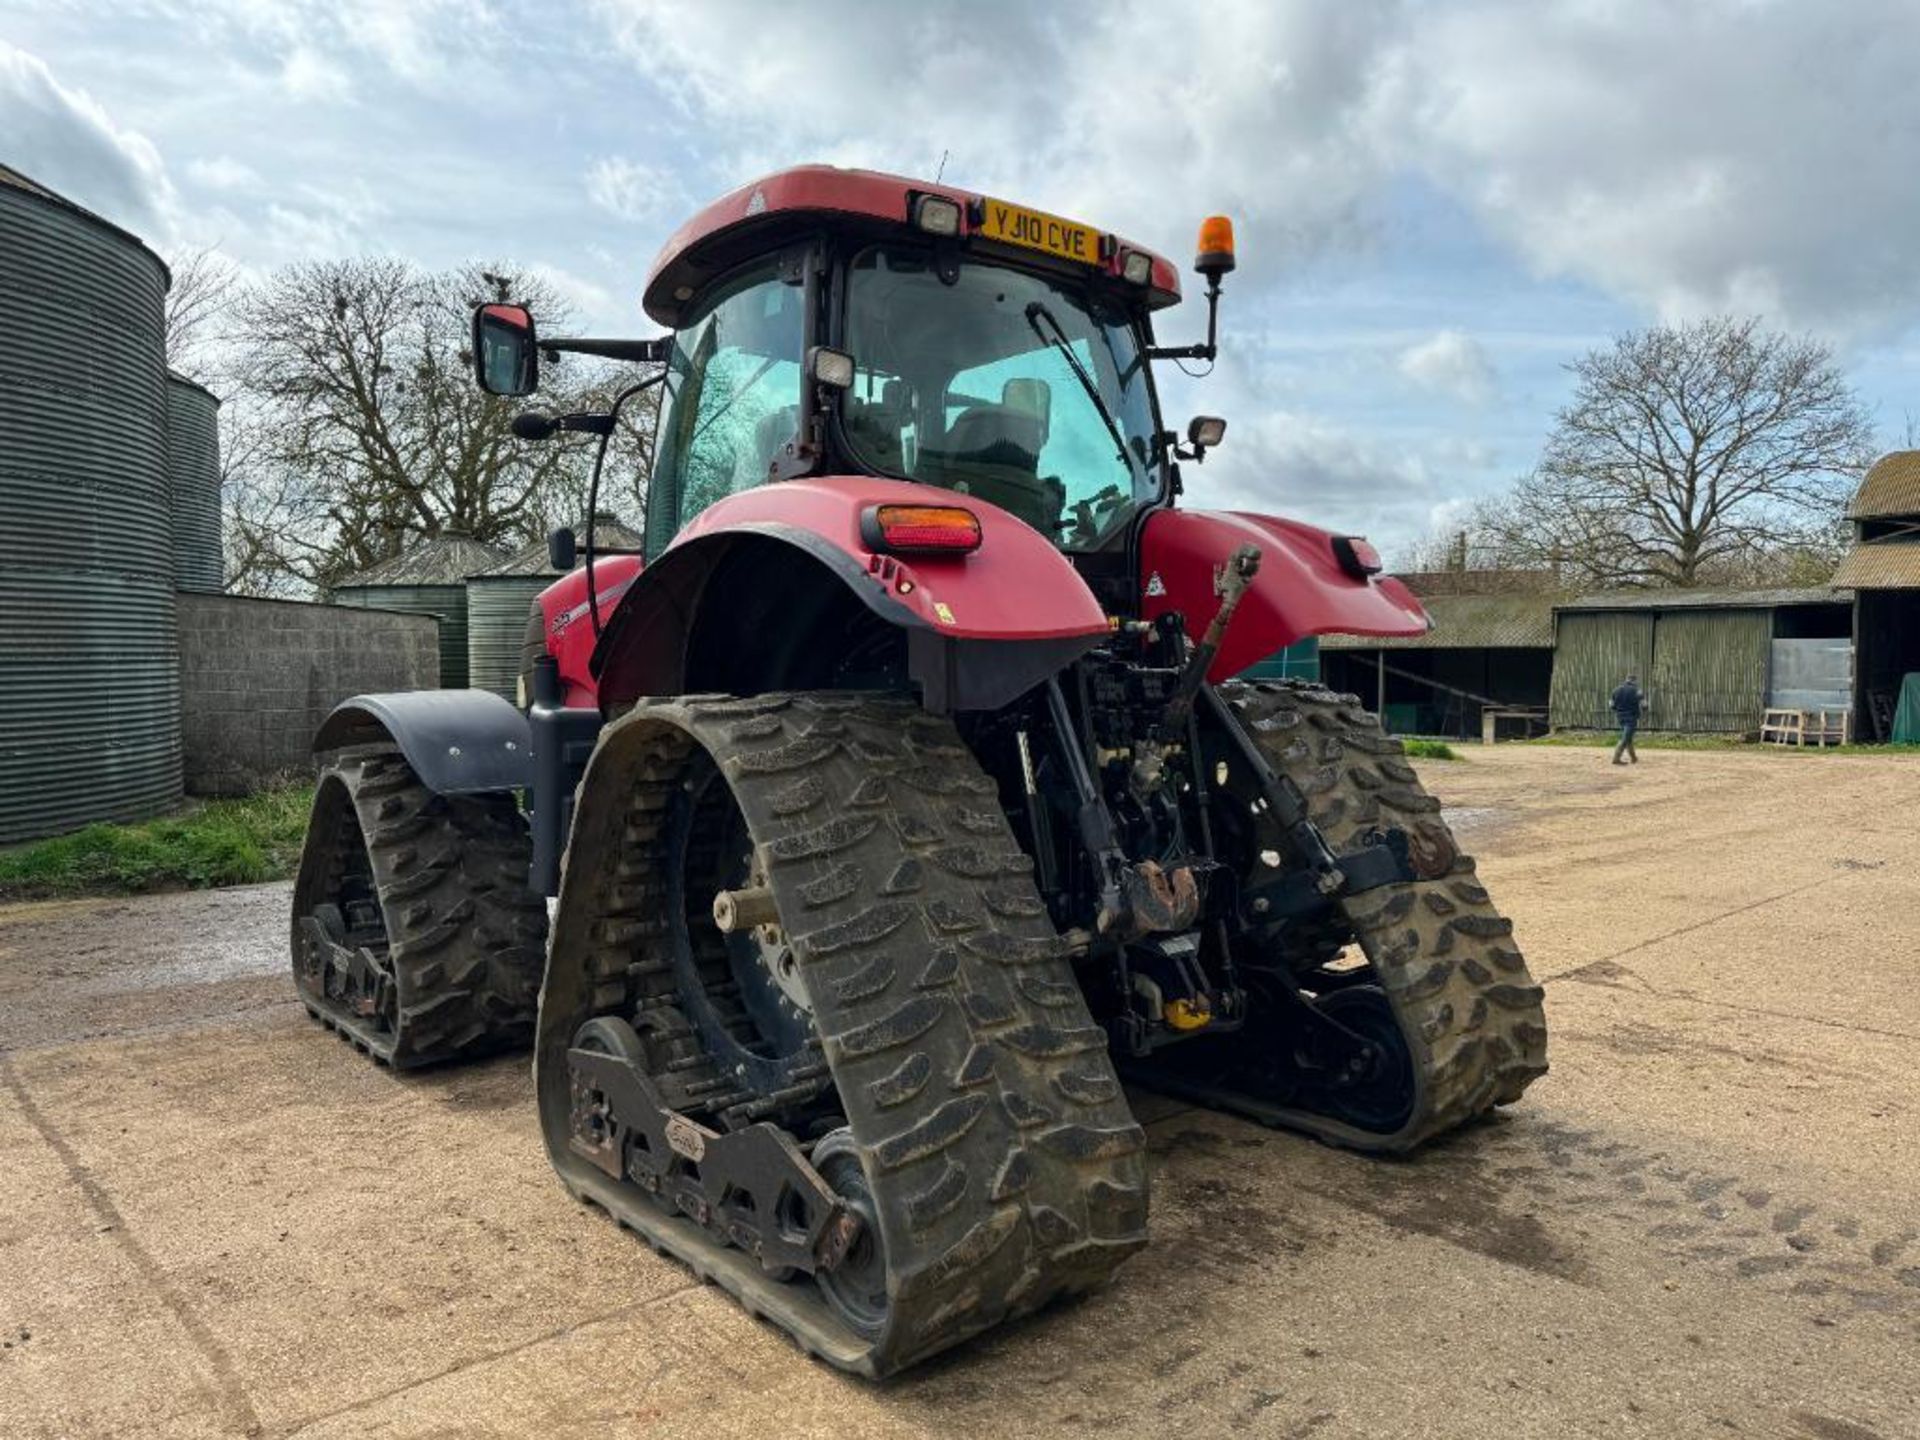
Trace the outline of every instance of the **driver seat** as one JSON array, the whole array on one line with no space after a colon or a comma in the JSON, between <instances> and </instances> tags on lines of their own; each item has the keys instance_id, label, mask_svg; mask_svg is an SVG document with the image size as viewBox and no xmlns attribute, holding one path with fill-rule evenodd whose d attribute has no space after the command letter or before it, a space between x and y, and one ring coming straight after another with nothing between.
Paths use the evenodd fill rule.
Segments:
<instances>
[{"instance_id":1,"label":"driver seat","mask_svg":"<svg viewBox=\"0 0 1920 1440\"><path fill-rule=\"evenodd\" d=\"M1004 382L1000 404L971 404L956 417L936 458L954 479L955 488L989 501L1029 524L1053 541L1059 536L1066 490L1059 478L1038 476L1039 457L1050 434L1050 387L1043 379L1021 378Z\"/></svg>"}]
</instances>

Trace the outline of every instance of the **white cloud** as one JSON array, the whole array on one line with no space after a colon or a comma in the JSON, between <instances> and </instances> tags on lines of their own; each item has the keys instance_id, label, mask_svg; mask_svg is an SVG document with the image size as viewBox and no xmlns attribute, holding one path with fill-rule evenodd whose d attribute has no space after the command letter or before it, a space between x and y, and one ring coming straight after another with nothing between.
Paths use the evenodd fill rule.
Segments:
<instances>
[{"instance_id":1,"label":"white cloud","mask_svg":"<svg viewBox=\"0 0 1920 1440\"><path fill-rule=\"evenodd\" d=\"M280 81L287 93L295 99L322 102L335 102L345 99L351 93L352 83L347 71L327 55L306 45L297 45L288 52L281 66Z\"/></svg>"},{"instance_id":2,"label":"white cloud","mask_svg":"<svg viewBox=\"0 0 1920 1440\"><path fill-rule=\"evenodd\" d=\"M617 314L617 300L610 290L594 281L555 265L543 262L535 262L524 267L527 273L552 289L574 312L573 322L588 331L603 330Z\"/></svg>"},{"instance_id":3,"label":"white cloud","mask_svg":"<svg viewBox=\"0 0 1920 1440\"><path fill-rule=\"evenodd\" d=\"M678 210L686 207L687 197L679 179L665 169L621 157L602 157L589 168L586 177L587 197L599 208L624 220L637 222L678 218Z\"/></svg>"},{"instance_id":4,"label":"white cloud","mask_svg":"<svg viewBox=\"0 0 1920 1440\"><path fill-rule=\"evenodd\" d=\"M250 166L228 155L220 155L214 157L189 161L185 167L185 173L190 180L208 190L225 191L258 188L262 183L262 177Z\"/></svg>"},{"instance_id":5,"label":"white cloud","mask_svg":"<svg viewBox=\"0 0 1920 1440\"><path fill-rule=\"evenodd\" d=\"M130 229L143 232L167 228L174 195L157 148L141 133L120 127L87 92L65 85L41 59L0 41L0 134L7 146L0 159L62 195Z\"/></svg>"},{"instance_id":6,"label":"white cloud","mask_svg":"<svg viewBox=\"0 0 1920 1440\"><path fill-rule=\"evenodd\" d=\"M1655 0L1519 5L1503 0L1426 8L1379 73L1375 113L1388 154L1466 204L1479 221L1540 273L1573 276L1669 318L1716 310L1765 313L1780 322L1843 332L1908 322L1920 276L1920 252L1907 242L1920 218L1911 165L1920 131L1920 92L1911 85L1910 60L1920 42L1920 9L1899 0L1863 0L1838 8L1725 1L1677 7Z\"/></svg>"},{"instance_id":7,"label":"white cloud","mask_svg":"<svg viewBox=\"0 0 1920 1440\"><path fill-rule=\"evenodd\" d=\"M1911 184L1920 102L1908 72L1920 40L1920 9L1905 0L1861 0L1842 8L1718 0L1677 8L1660 0L1463 0L1448 4L1324 5L1311 0L1219 0L1202 28L1179 24L1147 0L1053 7L987 0L950 13L914 6L765 6L749 0L595 0L617 46L716 140L712 163L729 183L802 157L928 174L950 149L949 180L1143 232L1136 237L1184 257L1193 220L1216 208L1242 218L1243 261L1258 275L1299 254L1345 250L1367 240L1369 206L1412 176L1435 188L1541 276L1572 278L1665 317L1729 308L1839 333L1910 323L1920 291L1920 188ZM825 103L821 78L858 103ZM1181 64L1144 65L1141 58L1170 51Z\"/></svg>"},{"instance_id":8,"label":"white cloud","mask_svg":"<svg viewBox=\"0 0 1920 1440\"><path fill-rule=\"evenodd\" d=\"M262 51L275 62L282 77L304 99L335 99L349 87L352 73L376 67L418 87L474 84L473 57L502 38L502 27L488 0L333 0L322 6L306 0L147 0L142 8L159 15L182 42L219 52Z\"/></svg>"},{"instance_id":9,"label":"white cloud","mask_svg":"<svg viewBox=\"0 0 1920 1440\"><path fill-rule=\"evenodd\" d=\"M1228 443L1202 467L1187 467L1186 484L1196 508L1242 509L1310 517L1313 523L1371 537L1385 545L1422 532L1439 497L1432 463L1421 450L1385 445L1324 416L1298 411L1255 408L1230 423Z\"/></svg>"},{"instance_id":10,"label":"white cloud","mask_svg":"<svg viewBox=\"0 0 1920 1440\"><path fill-rule=\"evenodd\" d=\"M1494 369L1484 349L1472 338L1457 330L1443 330L1403 350L1397 358L1396 365L1401 374L1421 387L1473 405L1483 404L1492 396L1495 386Z\"/></svg>"},{"instance_id":11,"label":"white cloud","mask_svg":"<svg viewBox=\"0 0 1920 1440\"><path fill-rule=\"evenodd\" d=\"M1138 0L1060 10L1009 0L985 0L951 11L899 4L824 15L818 7L760 5L748 0L597 0L619 48L716 141L712 165L728 185L802 158L930 175L948 150L947 181L1098 219L1184 258L1198 218L1214 210L1231 210L1267 247L1245 247L1244 264L1269 271L1286 254L1332 233L1351 234L1354 207L1376 176L1359 130L1374 23L1349 7L1220 0L1201 31L1170 23L1165 8ZM1179 65L1144 64L1145 56L1178 50Z\"/></svg>"}]
</instances>

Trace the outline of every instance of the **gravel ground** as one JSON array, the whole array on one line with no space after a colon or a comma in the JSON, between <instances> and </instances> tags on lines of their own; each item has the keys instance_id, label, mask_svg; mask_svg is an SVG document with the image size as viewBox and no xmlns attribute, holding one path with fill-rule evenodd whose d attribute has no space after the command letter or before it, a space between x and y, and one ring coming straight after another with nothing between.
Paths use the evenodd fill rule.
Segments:
<instances>
[{"instance_id":1,"label":"gravel ground","mask_svg":"<svg viewBox=\"0 0 1920 1440\"><path fill-rule=\"evenodd\" d=\"M1155 1155L1153 1243L1103 1294L1002 1333L881 1389L832 1373L559 1190L541 1153L524 1060L396 1079L308 1022L284 973L286 887L0 909L0 1437L258 1435L307 1437L1072 1435L1469 1436L1752 1436L1876 1440L1920 1436L1914 1364L1920 1341L1920 1155L1920 763L1894 758L1649 751L1636 769L1612 769L1604 751L1505 747L1424 771L1451 807L1548 991L1553 1070L1515 1109L1408 1162L1377 1162L1142 1095Z\"/></svg>"}]
</instances>

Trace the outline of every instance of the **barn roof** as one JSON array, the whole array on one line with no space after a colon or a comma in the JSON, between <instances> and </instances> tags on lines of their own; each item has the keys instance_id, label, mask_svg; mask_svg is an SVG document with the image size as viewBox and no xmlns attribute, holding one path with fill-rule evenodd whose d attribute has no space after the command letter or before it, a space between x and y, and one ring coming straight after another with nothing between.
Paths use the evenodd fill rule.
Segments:
<instances>
[{"instance_id":1,"label":"barn roof","mask_svg":"<svg viewBox=\"0 0 1920 1440\"><path fill-rule=\"evenodd\" d=\"M1920 450L1901 450L1885 454L1870 467L1849 508L1848 518L1863 519L1920 515Z\"/></svg>"},{"instance_id":2,"label":"barn roof","mask_svg":"<svg viewBox=\"0 0 1920 1440\"><path fill-rule=\"evenodd\" d=\"M1421 603L1433 619L1433 628L1421 635L1380 637L1329 635L1322 637L1323 650L1397 650L1550 648L1553 644L1552 621L1553 594L1442 594L1422 597Z\"/></svg>"},{"instance_id":3,"label":"barn roof","mask_svg":"<svg viewBox=\"0 0 1920 1440\"><path fill-rule=\"evenodd\" d=\"M1902 539L1863 543L1855 547L1842 562L1833 579L1834 585L1865 589L1920 589L1920 540Z\"/></svg>"},{"instance_id":4,"label":"barn roof","mask_svg":"<svg viewBox=\"0 0 1920 1440\"><path fill-rule=\"evenodd\" d=\"M488 570L502 561L501 551L457 532L443 532L367 569L334 582L332 589L435 585L461 585L467 576Z\"/></svg>"},{"instance_id":5,"label":"barn roof","mask_svg":"<svg viewBox=\"0 0 1920 1440\"><path fill-rule=\"evenodd\" d=\"M477 573L469 578L553 577L558 573L551 568L547 543L543 540L521 550L504 561ZM637 550L643 548L644 540L639 533L624 525L615 514L603 512L595 516L593 539L595 549ZM580 552L584 564L585 536L580 536Z\"/></svg>"},{"instance_id":6,"label":"barn roof","mask_svg":"<svg viewBox=\"0 0 1920 1440\"><path fill-rule=\"evenodd\" d=\"M1675 610L1688 609L1769 609L1799 605L1842 604L1850 602L1851 595L1828 587L1737 590L1677 589L1626 590L1594 593L1559 602L1553 609L1560 611Z\"/></svg>"}]
</instances>

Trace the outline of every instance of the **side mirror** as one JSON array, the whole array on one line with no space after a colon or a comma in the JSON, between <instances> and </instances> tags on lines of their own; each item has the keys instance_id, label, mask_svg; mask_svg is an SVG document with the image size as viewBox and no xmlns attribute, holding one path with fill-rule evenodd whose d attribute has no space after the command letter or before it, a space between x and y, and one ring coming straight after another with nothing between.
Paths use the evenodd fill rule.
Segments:
<instances>
[{"instance_id":1,"label":"side mirror","mask_svg":"<svg viewBox=\"0 0 1920 1440\"><path fill-rule=\"evenodd\" d=\"M524 396L532 394L538 386L538 353L535 326L531 312L525 306L491 303L475 306L472 328L472 351L476 382L486 393L503 396Z\"/></svg>"},{"instance_id":2,"label":"side mirror","mask_svg":"<svg viewBox=\"0 0 1920 1440\"><path fill-rule=\"evenodd\" d=\"M550 533L548 541L549 562L552 569L559 572L569 572L577 566L577 543L573 529L562 527Z\"/></svg>"},{"instance_id":3,"label":"side mirror","mask_svg":"<svg viewBox=\"0 0 1920 1440\"><path fill-rule=\"evenodd\" d=\"M1187 433L1189 443L1193 449L1195 460L1202 459L1206 450L1216 447L1223 442L1227 421L1221 417L1197 416L1190 421Z\"/></svg>"}]
</instances>

